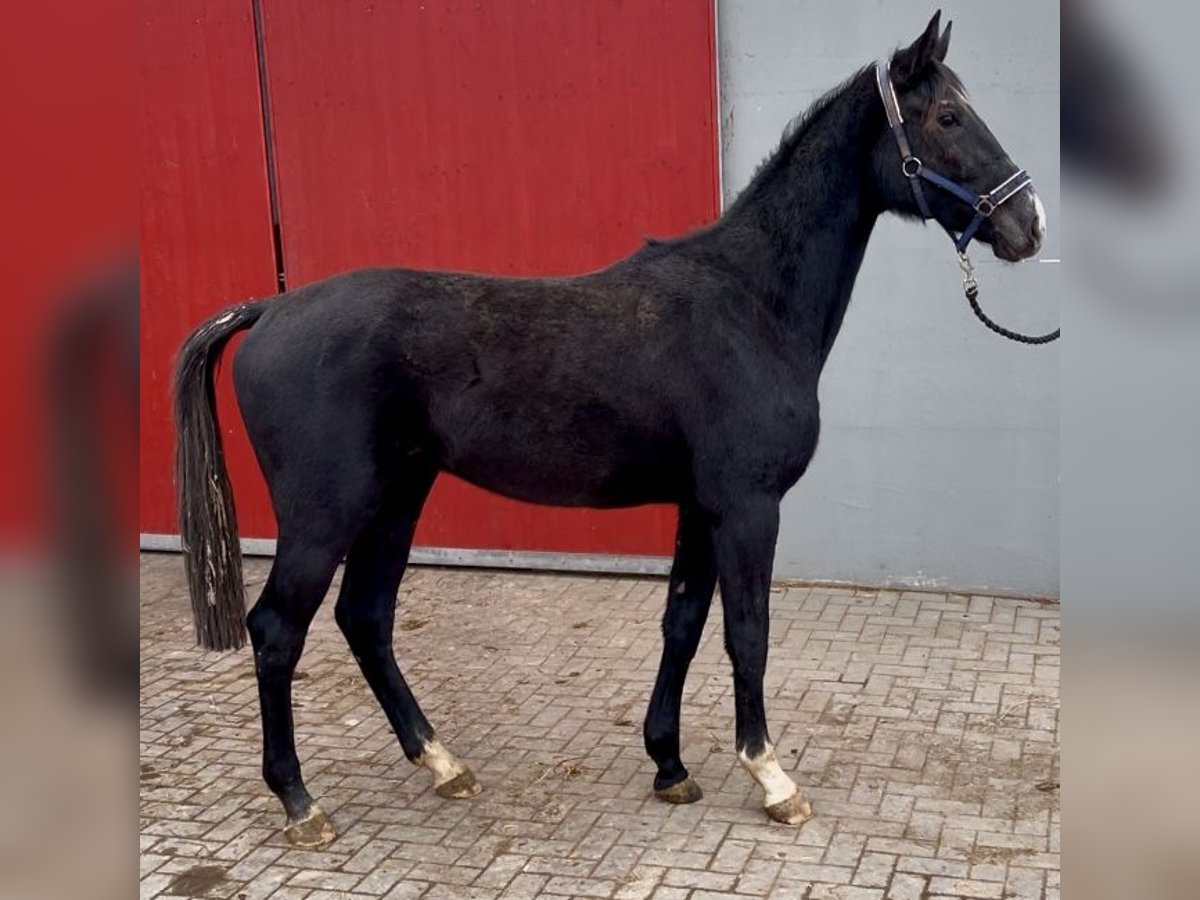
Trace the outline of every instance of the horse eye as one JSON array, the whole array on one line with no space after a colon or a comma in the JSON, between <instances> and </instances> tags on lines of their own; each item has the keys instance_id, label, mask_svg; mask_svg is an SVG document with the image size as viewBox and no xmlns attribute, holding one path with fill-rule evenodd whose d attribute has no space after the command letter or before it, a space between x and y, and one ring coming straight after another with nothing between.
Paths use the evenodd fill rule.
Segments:
<instances>
[{"instance_id":1,"label":"horse eye","mask_svg":"<svg viewBox=\"0 0 1200 900\"><path fill-rule=\"evenodd\" d=\"M938 119L939 125L944 128L950 128L959 124L959 120L957 114L951 111L946 111L939 114Z\"/></svg>"}]
</instances>

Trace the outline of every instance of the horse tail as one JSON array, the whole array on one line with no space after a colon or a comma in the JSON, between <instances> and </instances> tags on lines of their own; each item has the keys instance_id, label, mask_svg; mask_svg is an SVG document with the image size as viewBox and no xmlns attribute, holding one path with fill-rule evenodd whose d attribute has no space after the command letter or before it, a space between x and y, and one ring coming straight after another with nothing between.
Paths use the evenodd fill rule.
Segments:
<instances>
[{"instance_id":1,"label":"horse tail","mask_svg":"<svg viewBox=\"0 0 1200 900\"><path fill-rule=\"evenodd\" d=\"M176 485L182 549L198 644L213 651L243 647L246 637L244 592L241 555L233 497L221 441L214 388L214 372L224 348L235 333L252 326L263 314L267 300L233 306L200 325L187 339L179 353L174 384L174 412L176 428Z\"/></svg>"}]
</instances>

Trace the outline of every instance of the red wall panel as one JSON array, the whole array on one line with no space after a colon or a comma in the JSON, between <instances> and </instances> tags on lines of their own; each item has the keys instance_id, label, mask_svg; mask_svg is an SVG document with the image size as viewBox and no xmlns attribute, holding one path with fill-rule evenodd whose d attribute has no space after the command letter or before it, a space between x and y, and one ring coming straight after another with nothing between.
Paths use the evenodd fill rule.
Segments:
<instances>
[{"instance_id":1,"label":"red wall panel","mask_svg":"<svg viewBox=\"0 0 1200 900\"><path fill-rule=\"evenodd\" d=\"M65 3L11 3L4 6L0 40L0 266L3 351L0 355L0 421L4 422L3 463L0 467L0 556L7 565L23 561L26 554L60 550L62 483L61 361L54 358L68 330L79 336L86 320L96 324L84 345L95 353L96 370L111 376L128 358L109 353L114 332L98 324L97 297L80 293L113 267L116 258L129 259L136 236L132 42L127 21L100 0L73 0ZM104 416L97 440L111 455L84 455L104 480L102 506L94 513L114 516L119 526L133 526L124 504L132 505L131 479L121 466L134 460L132 420L118 414ZM109 398L95 383L79 384L73 374L68 384L97 406ZM127 404L127 383L118 382L114 398ZM69 418L76 428L85 428L77 409Z\"/></svg>"},{"instance_id":2,"label":"red wall panel","mask_svg":"<svg viewBox=\"0 0 1200 900\"><path fill-rule=\"evenodd\" d=\"M285 269L290 287L364 265L385 264L527 274L563 274L597 268L631 251L645 234L671 234L713 219L719 203L712 0L637 2L507 0L503 2L264 2L265 44L280 197ZM251 0L142 0L140 11L142 98L142 532L175 533L169 388L173 356L187 332L210 313L239 300L274 293L275 269ZM671 552L674 511L661 508L605 512L542 509L494 497L445 477L435 489L417 539L423 545L635 554ZM275 533L269 502L232 399L225 370L218 385L223 429L243 536L268 537Z\"/></svg>"},{"instance_id":3,"label":"red wall panel","mask_svg":"<svg viewBox=\"0 0 1200 900\"><path fill-rule=\"evenodd\" d=\"M170 409L170 384L174 355L187 333L208 315L238 300L273 294L276 283L252 7L249 0L141 0L138 9L141 116L140 142L141 160L141 531L152 533L177 533L172 487L173 434ZM232 399L227 366L220 381L220 412L243 534L269 534L273 528L269 502Z\"/></svg>"},{"instance_id":4,"label":"red wall panel","mask_svg":"<svg viewBox=\"0 0 1200 900\"><path fill-rule=\"evenodd\" d=\"M285 267L291 287L347 269L378 264L516 274L567 274L595 269L633 250L645 234L673 234L713 219L718 211L714 25L711 0L546 0L299 3L265 0L265 45L277 163ZM657 509L606 512L549 510L496 498L450 478L441 478L423 518L417 542L424 545L613 553L670 553L674 511Z\"/></svg>"}]
</instances>

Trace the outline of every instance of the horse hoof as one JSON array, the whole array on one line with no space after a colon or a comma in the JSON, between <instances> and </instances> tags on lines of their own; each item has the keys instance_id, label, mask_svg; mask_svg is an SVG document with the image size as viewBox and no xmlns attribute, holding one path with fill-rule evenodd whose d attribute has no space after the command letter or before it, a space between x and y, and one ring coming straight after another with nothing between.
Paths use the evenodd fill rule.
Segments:
<instances>
[{"instance_id":1,"label":"horse hoof","mask_svg":"<svg viewBox=\"0 0 1200 900\"><path fill-rule=\"evenodd\" d=\"M450 780L435 786L435 793L444 799L468 799L481 793L482 787L469 769L464 768L462 772Z\"/></svg>"},{"instance_id":2,"label":"horse hoof","mask_svg":"<svg viewBox=\"0 0 1200 900\"><path fill-rule=\"evenodd\" d=\"M801 792L798 792L791 797L785 800L765 807L766 812L770 819L783 824L792 825L799 825L812 817L812 811L810 803L806 800Z\"/></svg>"},{"instance_id":3,"label":"horse hoof","mask_svg":"<svg viewBox=\"0 0 1200 900\"><path fill-rule=\"evenodd\" d=\"M689 804L699 801L703 796L702 789L689 775L683 780L667 788L655 789L654 794L660 800L673 804Z\"/></svg>"},{"instance_id":4,"label":"horse hoof","mask_svg":"<svg viewBox=\"0 0 1200 900\"><path fill-rule=\"evenodd\" d=\"M328 817L317 805L313 803L306 818L285 825L284 836L293 847L301 849L317 849L330 843L335 839L336 833Z\"/></svg>"}]
</instances>

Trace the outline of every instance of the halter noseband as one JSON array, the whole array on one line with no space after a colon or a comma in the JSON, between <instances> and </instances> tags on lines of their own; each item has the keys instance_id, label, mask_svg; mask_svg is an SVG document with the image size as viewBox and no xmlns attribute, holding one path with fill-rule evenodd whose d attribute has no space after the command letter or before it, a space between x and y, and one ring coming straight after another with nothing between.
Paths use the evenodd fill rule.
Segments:
<instances>
[{"instance_id":1,"label":"halter noseband","mask_svg":"<svg viewBox=\"0 0 1200 900\"><path fill-rule=\"evenodd\" d=\"M947 226L943 225L959 254L963 254L982 224L998 208L1024 189L1032 186L1032 179L1025 170L1019 170L988 193L977 195L962 185L930 169L912 152L887 62L879 60L875 67L876 82L889 124L897 143L901 157L901 170L910 183L920 212L924 219L934 219L925 194L922 179L951 194L974 209L975 217L961 235L957 235Z\"/></svg>"}]
</instances>

